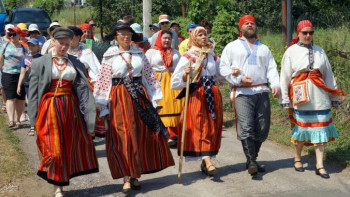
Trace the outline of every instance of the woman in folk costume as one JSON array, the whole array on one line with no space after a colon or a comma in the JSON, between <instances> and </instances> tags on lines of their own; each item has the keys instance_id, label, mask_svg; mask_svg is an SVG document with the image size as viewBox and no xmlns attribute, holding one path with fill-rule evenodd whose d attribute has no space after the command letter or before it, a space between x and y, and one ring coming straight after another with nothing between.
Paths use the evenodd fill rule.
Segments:
<instances>
[{"instance_id":1,"label":"woman in folk costume","mask_svg":"<svg viewBox=\"0 0 350 197\"><path fill-rule=\"evenodd\" d=\"M100 116L105 117L110 119L106 136L106 144L107 158L113 179L124 178L123 192L126 193L132 189L140 189L140 185L138 181L142 174L159 171L175 164L166 140L169 134L157 113L156 107L158 102L162 99L162 94L160 86L146 57L141 51L131 44L131 40L137 41L138 37L127 23L119 23L114 28L112 33L105 38L112 38L118 40L118 46L113 46L109 48L103 56L102 65L98 79L94 87L94 94L97 105L101 111Z\"/></svg>"},{"instance_id":2,"label":"woman in folk costume","mask_svg":"<svg viewBox=\"0 0 350 197\"><path fill-rule=\"evenodd\" d=\"M222 97L219 88L214 84L219 75L219 60L213 52L214 48L208 41L206 29L202 27L198 27L193 30L189 43L191 49L182 56L177 66L171 79L171 88L179 90L186 87L187 75L191 73L191 81L188 108L188 113L186 117L181 116L180 122L183 122L183 118L186 118L186 133L184 145L184 155L187 160L202 160L201 169L203 173L212 176L216 173L216 169L211 161L211 157L217 155L221 144L221 139L223 119ZM179 154L180 146L181 142L178 142L178 150ZM183 97L184 94L180 94L178 98ZM179 140L181 140L181 133L179 133Z\"/></svg>"},{"instance_id":3,"label":"woman in folk costume","mask_svg":"<svg viewBox=\"0 0 350 197\"><path fill-rule=\"evenodd\" d=\"M292 125L292 135L291 142L295 144L295 150L294 167L296 171L303 172L304 170L301 159L301 154L303 146L307 146L314 145L316 154L316 164L315 173L323 178L330 178L324 167L323 162L323 157L326 143L334 140L339 136L332 122L330 106L337 107L339 104L338 96L342 95L345 96L345 93L337 88L336 82L333 74L332 69L324 50L320 46L313 44L313 26L311 22L307 20L303 20L298 23L297 30L297 36L291 41L290 46L286 51L282 59L281 76L281 88L282 100L281 105L285 108L290 108L290 114Z\"/></svg>"},{"instance_id":4,"label":"woman in folk costume","mask_svg":"<svg viewBox=\"0 0 350 197\"><path fill-rule=\"evenodd\" d=\"M89 86L84 65L73 56L66 54L73 36L73 32L66 28L58 27L52 32L53 38L52 40L55 45L53 51L39 58L33 60L30 77L29 93L28 104L31 123L34 126L37 133L37 143L41 163L37 174L44 179L55 186L54 194L56 197L63 196L62 191L62 186L69 185L69 179L77 176L95 172L98 172L98 164L93 143L91 138L88 132L93 132L95 124L95 108L89 107L94 105L94 98Z\"/></svg>"},{"instance_id":5,"label":"woman in folk costume","mask_svg":"<svg viewBox=\"0 0 350 197\"><path fill-rule=\"evenodd\" d=\"M158 35L154 47L146 52L146 56L153 69L157 78L160 82L163 95L163 98L158 104L163 107L160 111L159 114L165 126L168 130L170 134L168 145L175 145L178 133L181 132L180 127L178 127L179 122L184 102L183 103L183 99L180 100L176 98L180 91L171 89L171 77L178 62L181 56L177 50L171 48L172 33L168 30L162 30Z\"/></svg>"},{"instance_id":6,"label":"woman in folk costume","mask_svg":"<svg viewBox=\"0 0 350 197\"><path fill-rule=\"evenodd\" d=\"M80 39L83 34L83 32L80 28L73 26L68 26L68 29L72 30L74 34L74 36L70 45L70 47L67 53L74 56L84 64L87 72L88 74L88 78L92 92L93 90L93 84L97 81L97 77L99 73L99 70L101 66L99 61L94 53L91 49L85 47L85 44L80 42ZM95 131L91 134L93 138L95 135L99 137L104 137L106 132L104 119L99 117L99 111L100 110L96 109L96 116Z\"/></svg>"}]
</instances>

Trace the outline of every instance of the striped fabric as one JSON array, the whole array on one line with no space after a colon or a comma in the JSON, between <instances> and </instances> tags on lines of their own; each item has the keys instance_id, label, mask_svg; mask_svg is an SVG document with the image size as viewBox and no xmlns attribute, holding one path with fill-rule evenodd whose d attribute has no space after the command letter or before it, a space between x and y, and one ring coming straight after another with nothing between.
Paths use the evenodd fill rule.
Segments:
<instances>
[{"instance_id":1,"label":"striped fabric","mask_svg":"<svg viewBox=\"0 0 350 197\"><path fill-rule=\"evenodd\" d=\"M96 121L95 126L94 135L100 137L105 137L106 133L105 123L104 119L99 117L100 111L97 107L96 109Z\"/></svg>"},{"instance_id":2,"label":"striped fabric","mask_svg":"<svg viewBox=\"0 0 350 197\"><path fill-rule=\"evenodd\" d=\"M112 86L110 97L112 101L110 108L110 119L108 129L106 135L106 149L109 166L113 179L117 179L126 176L130 176L138 179L142 174L157 172L175 164L166 140L159 132L153 132L146 126L138 115L136 107L133 103L129 94L124 84L115 86ZM143 87L144 91L146 92L145 88Z\"/></svg>"},{"instance_id":3,"label":"striped fabric","mask_svg":"<svg viewBox=\"0 0 350 197\"><path fill-rule=\"evenodd\" d=\"M95 153L95 149L90 136L87 131L86 124L78 106L78 101L72 90L72 82L63 80L62 86L58 88L58 80L53 80L49 90L41 99L38 108L38 113L35 125L35 129L37 132L37 138L36 142L38 147L41 163L37 174L52 184L62 186L69 185L70 178L81 175L96 172L98 172L98 161Z\"/></svg>"},{"instance_id":4,"label":"striped fabric","mask_svg":"<svg viewBox=\"0 0 350 197\"><path fill-rule=\"evenodd\" d=\"M330 109L325 110L311 111L300 111L294 109L292 122L296 125L292 129L292 135L291 142L296 144L305 143L306 146L324 144L330 141L334 141L339 136L332 122L331 111Z\"/></svg>"},{"instance_id":5,"label":"striped fabric","mask_svg":"<svg viewBox=\"0 0 350 197\"><path fill-rule=\"evenodd\" d=\"M188 110L186 124L186 133L184 145L184 156L191 156L195 157L202 156L213 156L217 154L221 145L221 140L223 120L222 97L219 88L216 86L212 86L213 91L214 95L214 110L217 118L213 120L210 115L205 95L204 87L202 86L189 95ZM178 153L180 156L181 140L181 133L180 131L178 141ZM182 125L183 117L182 113L180 120L180 124Z\"/></svg>"}]
</instances>

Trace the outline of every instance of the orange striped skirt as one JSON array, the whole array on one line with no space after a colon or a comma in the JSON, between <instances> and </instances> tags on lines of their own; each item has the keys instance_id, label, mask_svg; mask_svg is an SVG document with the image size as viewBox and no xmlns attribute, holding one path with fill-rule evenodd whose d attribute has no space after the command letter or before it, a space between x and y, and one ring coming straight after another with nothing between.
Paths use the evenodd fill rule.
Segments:
<instances>
[{"instance_id":1,"label":"orange striped skirt","mask_svg":"<svg viewBox=\"0 0 350 197\"><path fill-rule=\"evenodd\" d=\"M56 90L57 80L52 80L49 91L42 97L38 106L38 112L35 124L35 129L37 132L37 137L36 141L41 162L38 171L38 175L52 184L62 186L69 185L70 178L89 173L98 172L98 163L93 143L91 138L87 131L87 127L79 108L77 97L73 93L71 81L67 81L63 80L63 85Z\"/></svg>"},{"instance_id":2,"label":"orange striped skirt","mask_svg":"<svg viewBox=\"0 0 350 197\"><path fill-rule=\"evenodd\" d=\"M174 161L167 143L166 139L159 133L151 131L143 122L137 112L137 110L124 84L113 86L112 87L110 95L111 100L110 113L110 119L108 129L106 135L106 146L107 158L109 166L113 179L120 178L126 176L130 176L135 178L139 178L143 174L156 172L174 165ZM144 91L146 92L145 88L143 87Z\"/></svg>"},{"instance_id":3,"label":"orange striped skirt","mask_svg":"<svg viewBox=\"0 0 350 197\"><path fill-rule=\"evenodd\" d=\"M208 106L205 95L204 87L202 86L189 95L188 110L186 124L186 132L184 144L184 156L191 156L195 157L202 156L213 156L217 154L220 148L221 144L221 140L223 121L223 117L222 98L220 90L217 86L212 86L214 99L214 108L216 116L215 120L212 119L209 111ZM180 156L181 138L182 134L183 133L179 132L178 145L178 153ZM184 111L183 110L180 120L180 123L182 126L183 122Z\"/></svg>"}]
</instances>

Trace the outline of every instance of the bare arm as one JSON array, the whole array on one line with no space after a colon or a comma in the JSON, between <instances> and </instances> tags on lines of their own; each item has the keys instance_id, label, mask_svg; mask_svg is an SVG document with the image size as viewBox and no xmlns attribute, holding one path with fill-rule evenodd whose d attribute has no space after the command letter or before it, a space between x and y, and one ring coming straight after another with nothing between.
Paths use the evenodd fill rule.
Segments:
<instances>
[{"instance_id":1,"label":"bare arm","mask_svg":"<svg viewBox=\"0 0 350 197\"><path fill-rule=\"evenodd\" d=\"M0 54L0 69L1 69L4 63L4 58L3 54Z\"/></svg>"},{"instance_id":2,"label":"bare arm","mask_svg":"<svg viewBox=\"0 0 350 197\"><path fill-rule=\"evenodd\" d=\"M20 95L21 90L21 86L23 82L26 72L26 68L22 67L21 68L18 84L17 89L17 94Z\"/></svg>"}]
</instances>

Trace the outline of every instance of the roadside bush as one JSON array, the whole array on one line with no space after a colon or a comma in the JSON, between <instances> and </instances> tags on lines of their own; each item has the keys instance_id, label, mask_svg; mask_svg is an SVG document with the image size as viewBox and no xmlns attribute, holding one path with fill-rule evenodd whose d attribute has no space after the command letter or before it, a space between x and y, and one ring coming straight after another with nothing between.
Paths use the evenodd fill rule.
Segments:
<instances>
[{"instance_id":1,"label":"roadside bush","mask_svg":"<svg viewBox=\"0 0 350 197\"><path fill-rule=\"evenodd\" d=\"M236 39L238 39L237 38L239 34L238 27L239 13L234 11L228 12L227 11L223 9L224 10L220 10L218 14L213 23L213 28L210 36L214 38L216 45L216 51L218 55L221 55L221 53L225 46L230 42Z\"/></svg>"}]
</instances>

